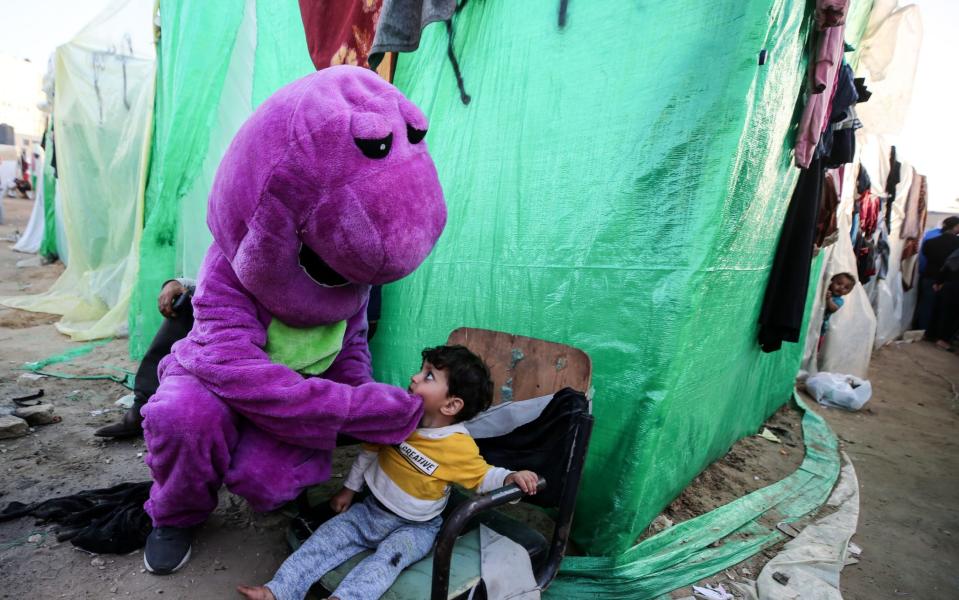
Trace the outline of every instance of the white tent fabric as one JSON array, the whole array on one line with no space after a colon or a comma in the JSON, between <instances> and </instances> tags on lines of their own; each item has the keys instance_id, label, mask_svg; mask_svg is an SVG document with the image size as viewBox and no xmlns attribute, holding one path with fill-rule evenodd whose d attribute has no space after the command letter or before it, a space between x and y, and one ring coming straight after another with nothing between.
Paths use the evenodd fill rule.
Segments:
<instances>
[{"instance_id":1,"label":"white tent fabric","mask_svg":"<svg viewBox=\"0 0 959 600\"><path fill-rule=\"evenodd\" d=\"M831 317L829 333L818 350L825 292L833 275L842 272L857 273L850 232L856 180L860 164L869 172L872 192L884 198L891 146L888 136L899 134L909 104L922 35L922 25L918 7L911 5L899 8L896 0L877 0L862 42L857 76L865 76L867 85L873 93L868 102L857 105L857 114L864 126L857 134L857 159L845 168L838 219L840 235L837 243L827 249L808 331L802 368L809 373L824 371L866 376L872 351L894 340L910 327L917 297L917 288L903 291L901 265L904 240L899 239L906 201L915 171L901 155L896 158L903 164L892 208L891 229L888 233L889 246L888 273L884 279L874 278L864 286L857 284L846 300L843 308ZM912 268L912 260L905 267Z\"/></svg>"},{"instance_id":2,"label":"white tent fabric","mask_svg":"<svg viewBox=\"0 0 959 600\"><path fill-rule=\"evenodd\" d=\"M868 85L873 94L869 102L857 106L857 113L864 126L865 133L875 134L897 134L901 132L910 102L922 38L922 24L918 5L911 4L900 8L896 8L896 0L877 0L872 12L869 25L861 43L860 64L856 75L866 76Z\"/></svg>"},{"instance_id":3,"label":"white tent fabric","mask_svg":"<svg viewBox=\"0 0 959 600\"><path fill-rule=\"evenodd\" d=\"M156 58L152 18L155 7L154 0L115 0L71 40L56 51L56 90L54 112L58 174L57 193L62 197L55 207L67 238L57 247L62 256L69 255L68 268L45 294L0 299L7 306L64 315L56 328L78 341L125 334L129 302L137 272L143 217L143 194L145 186L153 110Z\"/></svg>"},{"instance_id":4,"label":"white tent fabric","mask_svg":"<svg viewBox=\"0 0 959 600\"><path fill-rule=\"evenodd\" d=\"M802 368L810 374L822 371L850 374L866 378L876 331L876 316L865 288L859 282L845 299L845 305L830 318L830 331L823 342L822 349L818 348L824 310L825 295L832 277L839 273L857 274L857 266L850 235L855 188L855 180L847 177L844 182L837 217L840 234L837 242L824 249L825 255L819 277L818 289L813 306L807 335Z\"/></svg>"},{"instance_id":5,"label":"white tent fabric","mask_svg":"<svg viewBox=\"0 0 959 600\"><path fill-rule=\"evenodd\" d=\"M44 178L42 175L37 177L36 182L37 187L34 193L34 204L30 218L25 229L16 243L13 247L13 250L24 253L37 253L43 240L45 223L44 196Z\"/></svg>"}]
</instances>

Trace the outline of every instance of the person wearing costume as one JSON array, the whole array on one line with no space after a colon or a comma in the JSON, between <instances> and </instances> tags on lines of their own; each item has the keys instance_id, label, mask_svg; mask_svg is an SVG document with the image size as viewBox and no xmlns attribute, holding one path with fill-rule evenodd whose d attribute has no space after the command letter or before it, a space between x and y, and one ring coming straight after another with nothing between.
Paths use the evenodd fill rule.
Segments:
<instances>
[{"instance_id":1,"label":"person wearing costume","mask_svg":"<svg viewBox=\"0 0 959 600\"><path fill-rule=\"evenodd\" d=\"M307 76L281 89L259 107L238 132L222 160L210 194L207 220L214 240L202 264L193 301L194 327L159 364L160 387L142 410L147 462L154 480L145 508L154 524L143 555L147 569L156 574L172 573L190 558L193 531L215 509L220 485L247 499L255 511L269 511L296 497L302 489L328 479L337 433L375 444L399 444L413 432L422 417L422 399L401 388L372 381L366 315L370 286L398 280L415 270L430 252L446 224L446 210L437 174L424 142L427 126L426 116L394 87L366 69L340 65Z\"/></svg>"}]
</instances>

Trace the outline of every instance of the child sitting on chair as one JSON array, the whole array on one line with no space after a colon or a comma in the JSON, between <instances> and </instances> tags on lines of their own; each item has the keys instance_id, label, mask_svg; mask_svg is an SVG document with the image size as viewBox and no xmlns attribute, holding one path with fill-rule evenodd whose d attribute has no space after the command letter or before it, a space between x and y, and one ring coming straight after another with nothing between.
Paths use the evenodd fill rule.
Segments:
<instances>
[{"instance_id":1,"label":"child sitting on chair","mask_svg":"<svg viewBox=\"0 0 959 600\"><path fill-rule=\"evenodd\" d=\"M536 494L538 476L530 471L513 472L488 465L479 454L478 447L462 423L488 408L492 400L492 384L488 369L481 359L463 346L441 346L424 350L421 370L412 376L409 391L423 398L424 413L418 429L404 442L396 446L372 446L365 443L342 487L329 502L337 515L319 527L307 541L284 562L272 580L261 587L238 586L237 591L251 600L302 600L313 583L351 557L369 548L376 551L350 571L333 593L329 600L374 600L386 592L405 567L423 558L431 549L442 522L441 515L453 483L484 493L515 482L526 494ZM355 495L366 483L372 493L363 502L351 505Z\"/></svg>"},{"instance_id":2,"label":"child sitting on chair","mask_svg":"<svg viewBox=\"0 0 959 600\"><path fill-rule=\"evenodd\" d=\"M856 281L854 277L849 273L844 272L836 274L832 277L825 297L825 308L820 338L820 345L829 328L830 317L843 306L844 302L843 296L848 295L852 290Z\"/></svg>"}]
</instances>

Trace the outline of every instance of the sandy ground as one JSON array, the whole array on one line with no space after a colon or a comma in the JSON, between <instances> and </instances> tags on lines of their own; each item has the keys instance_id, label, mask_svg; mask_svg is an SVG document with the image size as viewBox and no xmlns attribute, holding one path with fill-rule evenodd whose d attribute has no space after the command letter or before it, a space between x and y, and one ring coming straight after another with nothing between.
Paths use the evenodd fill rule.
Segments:
<instances>
[{"instance_id":1,"label":"sandy ground","mask_svg":"<svg viewBox=\"0 0 959 600\"><path fill-rule=\"evenodd\" d=\"M871 373L876 394L867 411L853 414L822 409L855 462L862 486L862 519L856 541L865 549L862 562L844 571L843 588L846 599L959 597L957 486L959 459L956 455L957 396L950 382L959 382L959 358L922 343L890 347L876 355ZM288 518L282 511L262 516L252 513L241 499L223 490L215 516L199 531L190 566L167 578L144 573L140 551L126 556L91 556L66 543L58 543L50 527L38 526L28 518L0 524L0 598L232 598L235 584L267 581L286 554L284 532ZM142 461L143 440L107 442L91 436L93 430L118 418L123 411L112 404L128 390L113 382L46 378L36 383L63 419L61 423L37 428L27 437L0 441L0 507L11 501L29 502L122 482L148 480L149 474ZM663 512L673 522L689 519L787 475L801 462L803 452L798 413L786 407L766 423L785 443L777 445L755 436L740 441ZM0 415L12 408L9 398L35 390L18 383L22 363L54 355L76 346L54 330L56 317L0 308ZM28 256L11 252L9 240L0 242L0 296L43 292L63 270L61 264L16 269L16 262ZM126 358L126 340L116 340L59 368L77 374L103 373L104 364L132 370L136 366ZM5 198L7 224L0 227L0 238L8 238L26 225L31 202ZM333 479L323 487L333 492L350 463L351 450L337 452ZM757 574L766 558L761 554L736 568ZM550 525L540 513L519 512L541 529Z\"/></svg>"}]
</instances>

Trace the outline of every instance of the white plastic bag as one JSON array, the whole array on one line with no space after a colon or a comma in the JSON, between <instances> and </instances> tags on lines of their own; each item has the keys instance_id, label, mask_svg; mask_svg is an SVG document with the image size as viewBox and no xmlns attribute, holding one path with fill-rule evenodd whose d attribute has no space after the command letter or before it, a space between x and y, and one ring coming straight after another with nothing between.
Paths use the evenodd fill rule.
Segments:
<instances>
[{"instance_id":1,"label":"white plastic bag","mask_svg":"<svg viewBox=\"0 0 959 600\"><path fill-rule=\"evenodd\" d=\"M837 407L853 411L860 410L871 397L871 385L869 381L850 375L821 372L808 378L805 383L808 392L816 401L825 406Z\"/></svg>"}]
</instances>

